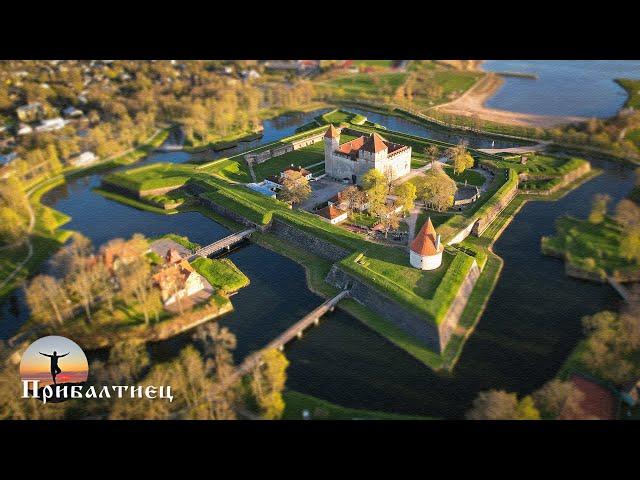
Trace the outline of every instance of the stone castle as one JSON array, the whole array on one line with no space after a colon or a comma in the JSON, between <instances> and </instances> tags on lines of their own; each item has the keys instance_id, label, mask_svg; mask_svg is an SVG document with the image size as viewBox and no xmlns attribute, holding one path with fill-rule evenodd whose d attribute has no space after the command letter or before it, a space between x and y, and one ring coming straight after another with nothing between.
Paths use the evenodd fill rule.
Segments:
<instances>
[{"instance_id":1,"label":"stone castle","mask_svg":"<svg viewBox=\"0 0 640 480\"><path fill-rule=\"evenodd\" d=\"M375 169L394 180L409 173L411 166L411 146L396 144L388 141L376 133L369 136L362 136L340 145L340 132L331 124L324 135L325 173L338 180L348 179L354 184L361 184L362 178L369 170Z\"/></svg>"}]
</instances>

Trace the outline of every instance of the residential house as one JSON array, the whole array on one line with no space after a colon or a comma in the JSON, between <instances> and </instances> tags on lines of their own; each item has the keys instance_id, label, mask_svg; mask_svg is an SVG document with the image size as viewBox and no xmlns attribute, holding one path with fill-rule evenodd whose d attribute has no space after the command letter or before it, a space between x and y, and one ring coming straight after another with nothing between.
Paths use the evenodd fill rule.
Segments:
<instances>
[{"instance_id":1,"label":"residential house","mask_svg":"<svg viewBox=\"0 0 640 480\"><path fill-rule=\"evenodd\" d=\"M50 119L43 119L40 125L35 128L36 132L48 132L58 130L64 128L68 122L61 117L57 117Z\"/></svg>"},{"instance_id":2,"label":"residential house","mask_svg":"<svg viewBox=\"0 0 640 480\"><path fill-rule=\"evenodd\" d=\"M634 406L640 405L640 378L624 385L620 392L621 397L623 401L631 407L636 407Z\"/></svg>"},{"instance_id":3,"label":"residential house","mask_svg":"<svg viewBox=\"0 0 640 480\"><path fill-rule=\"evenodd\" d=\"M288 166L284 171L280 173L280 176L283 180L288 177L292 176L292 173L295 172L299 173L308 180L311 180L312 176L312 172L300 166L294 166L292 163L289 168Z\"/></svg>"},{"instance_id":4,"label":"residential house","mask_svg":"<svg viewBox=\"0 0 640 480\"><path fill-rule=\"evenodd\" d=\"M75 107L71 106L69 106L62 111L63 115L64 116L68 118L77 118L82 116L83 112Z\"/></svg>"},{"instance_id":5,"label":"residential house","mask_svg":"<svg viewBox=\"0 0 640 480\"><path fill-rule=\"evenodd\" d=\"M33 132L33 128L30 126L26 124L22 123L20 123L17 130L17 135L23 135L30 134Z\"/></svg>"},{"instance_id":6,"label":"residential house","mask_svg":"<svg viewBox=\"0 0 640 480\"><path fill-rule=\"evenodd\" d=\"M261 182L255 183L250 183L246 184L247 187L254 191L271 198L276 198L276 195L282 185L269 179L266 179Z\"/></svg>"},{"instance_id":7,"label":"residential house","mask_svg":"<svg viewBox=\"0 0 640 480\"><path fill-rule=\"evenodd\" d=\"M610 390L595 382L580 375L574 374L569 380L575 388L582 392L583 396L580 406L582 411L580 416L577 418L568 413L561 413L560 418L566 420L578 419L605 420L612 420L616 418L616 399Z\"/></svg>"},{"instance_id":8,"label":"residential house","mask_svg":"<svg viewBox=\"0 0 640 480\"><path fill-rule=\"evenodd\" d=\"M179 300L198 294L207 289L211 290L211 285L200 275L196 272L186 259L184 259L176 252L169 250L166 257L166 262L161 268L152 278L160 288L162 300L165 306L171 306Z\"/></svg>"},{"instance_id":9,"label":"residential house","mask_svg":"<svg viewBox=\"0 0 640 480\"><path fill-rule=\"evenodd\" d=\"M42 105L38 102L33 102L28 104L20 106L16 110L16 114L19 120L23 122L33 122L41 119L44 112Z\"/></svg>"},{"instance_id":10,"label":"residential house","mask_svg":"<svg viewBox=\"0 0 640 480\"><path fill-rule=\"evenodd\" d=\"M85 151L80 154L73 156L69 159L69 164L75 167L79 167L88 165L94 163L100 158L91 151Z\"/></svg>"},{"instance_id":11,"label":"residential house","mask_svg":"<svg viewBox=\"0 0 640 480\"><path fill-rule=\"evenodd\" d=\"M340 209L336 207L332 204L330 204L325 207L315 212L323 219L334 225L342 222L348 219L348 212Z\"/></svg>"}]
</instances>

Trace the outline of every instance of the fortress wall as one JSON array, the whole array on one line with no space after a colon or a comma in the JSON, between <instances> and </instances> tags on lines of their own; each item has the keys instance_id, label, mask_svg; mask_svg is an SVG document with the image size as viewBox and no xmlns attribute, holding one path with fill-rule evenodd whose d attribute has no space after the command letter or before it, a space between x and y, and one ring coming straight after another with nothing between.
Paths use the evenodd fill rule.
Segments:
<instances>
[{"instance_id":1,"label":"fortress wall","mask_svg":"<svg viewBox=\"0 0 640 480\"><path fill-rule=\"evenodd\" d=\"M325 259L335 262L340 261L351 253L329 242L316 237L304 231L286 223L276 218L272 222L269 229L269 232L303 249L311 252Z\"/></svg>"},{"instance_id":2,"label":"fortress wall","mask_svg":"<svg viewBox=\"0 0 640 480\"><path fill-rule=\"evenodd\" d=\"M339 265L333 265L326 278L328 283L340 289L350 286L352 298L373 311L409 335L417 339L426 347L438 353L442 353L455 330L473 289L480 275L480 271L475 261L462 284L458 293L448 310L441 324L437 326L428 318L407 309L394 300L387 297L384 293L365 283L358 278L342 270Z\"/></svg>"}]
</instances>

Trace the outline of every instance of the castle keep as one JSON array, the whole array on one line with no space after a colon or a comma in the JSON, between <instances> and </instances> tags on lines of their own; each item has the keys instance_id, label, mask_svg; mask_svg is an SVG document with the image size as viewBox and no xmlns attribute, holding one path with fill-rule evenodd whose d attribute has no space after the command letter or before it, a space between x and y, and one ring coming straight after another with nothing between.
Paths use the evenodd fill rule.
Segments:
<instances>
[{"instance_id":1,"label":"castle keep","mask_svg":"<svg viewBox=\"0 0 640 480\"><path fill-rule=\"evenodd\" d=\"M372 169L376 169L389 178L394 180L409 173L411 162L411 146L396 144L388 141L376 133L360 137L340 145L340 132L331 124L324 137L325 169L326 174L338 180L347 179L355 184L361 184L363 175Z\"/></svg>"}]
</instances>

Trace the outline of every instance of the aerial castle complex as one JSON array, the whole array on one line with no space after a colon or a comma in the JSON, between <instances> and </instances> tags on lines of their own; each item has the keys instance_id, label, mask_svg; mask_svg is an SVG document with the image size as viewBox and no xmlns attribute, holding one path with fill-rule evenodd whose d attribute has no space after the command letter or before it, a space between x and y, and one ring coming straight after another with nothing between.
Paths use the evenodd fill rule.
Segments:
<instances>
[{"instance_id":1,"label":"aerial castle complex","mask_svg":"<svg viewBox=\"0 0 640 480\"><path fill-rule=\"evenodd\" d=\"M409 173L411 162L411 146L396 144L388 141L376 133L366 136L362 136L340 145L340 132L331 124L324 137L325 171L329 176L339 180L347 179L356 184L361 184L363 175L371 169L375 169L394 180Z\"/></svg>"}]
</instances>

